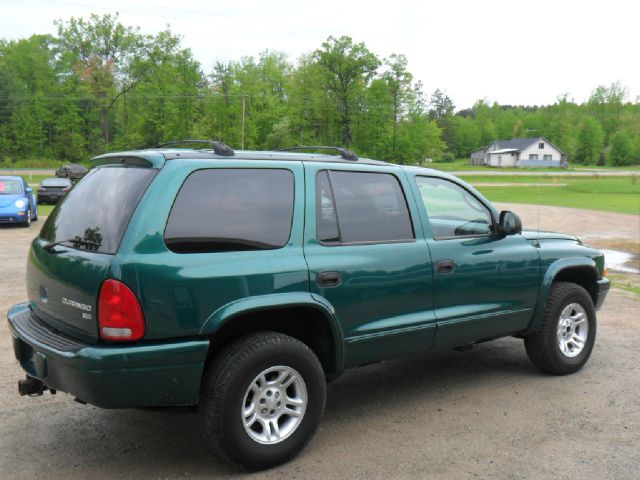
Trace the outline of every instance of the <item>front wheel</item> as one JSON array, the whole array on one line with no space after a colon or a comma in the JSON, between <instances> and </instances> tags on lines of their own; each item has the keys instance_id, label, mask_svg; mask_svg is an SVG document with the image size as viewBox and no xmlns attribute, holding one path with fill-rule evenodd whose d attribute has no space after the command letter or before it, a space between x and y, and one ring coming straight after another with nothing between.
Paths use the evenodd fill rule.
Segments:
<instances>
[{"instance_id":1,"label":"front wheel","mask_svg":"<svg viewBox=\"0 0 640 480\"><path fill-rule=\"evenodd\" d=\"M23 226L28 228L29 227L31 226L32 218L32 213L30 208L29 208L26 213L26 218L24 223Z\"/></svg>"},{"instance_id":2,"label":"front wheel","mask_svg":"<svg viewBox=\"0 0 640 480\"><path fill-rule=\"evenodd\" d=\"M202 417L203 430L208 445L213 451L234 462L254 470L272 467L283 463L295 457L306 445L315 433L325 406L326 385L322 368L316 356L305 344L291 337L273 332L262 332L238 339L222 351L205 374L199 407Z\"/></svg>"},{"instance_id":3,"label":"front wheel","mask_svg":"<svg viewBox=\"0 0 640 480\"><path fill-rule=\"evenodd\" d=\"M534 334L525 337L525 347L528 355L533 364L545 372L557 375L565 375L579 370L587 361L591 354L594 345L596 333L596 315L592 300L587 291L579 285L565 282L556 282L552 286L546 302L542 327L539 331Z\"/></svg>"}]
</instances>

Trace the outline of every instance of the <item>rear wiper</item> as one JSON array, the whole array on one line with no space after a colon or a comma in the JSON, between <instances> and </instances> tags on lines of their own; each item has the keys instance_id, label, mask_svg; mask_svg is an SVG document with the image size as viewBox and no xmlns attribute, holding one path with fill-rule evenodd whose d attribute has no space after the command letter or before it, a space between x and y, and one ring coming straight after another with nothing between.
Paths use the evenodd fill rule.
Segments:
<instances>
[{"instance_id":1,"label":"rear wiper","mask_svg":"<svg viewBox=\"0 0 640 480\"><path fill-rule=\"evenodd\" d=\"M59 241L48 244L43 247L47 252L52 253L55 247L59 245L63 245L66 243L70 243L76 246L85 246L96 247L96 249L101 246L101 243L86 240L76 237L73 238Z\"/></svg>"}]
</instances>

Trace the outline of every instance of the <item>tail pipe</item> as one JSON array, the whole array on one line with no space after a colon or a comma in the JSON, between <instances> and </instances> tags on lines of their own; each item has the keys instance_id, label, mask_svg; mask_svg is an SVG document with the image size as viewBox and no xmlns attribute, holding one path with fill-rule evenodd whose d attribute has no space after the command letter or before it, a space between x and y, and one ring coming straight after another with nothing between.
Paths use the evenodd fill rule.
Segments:
<instances>
[{"instance_id":1,"label":"tail pipe","mask_svg":"<svg viewBox=\"0 0 640 480\"><path fill-rule=\"evenodd\" d=\"M18 391L21 396L41 396L48 388L40 380L33 377L28 376L24 379L18 381Z\"/></svg>"}]
</instances>

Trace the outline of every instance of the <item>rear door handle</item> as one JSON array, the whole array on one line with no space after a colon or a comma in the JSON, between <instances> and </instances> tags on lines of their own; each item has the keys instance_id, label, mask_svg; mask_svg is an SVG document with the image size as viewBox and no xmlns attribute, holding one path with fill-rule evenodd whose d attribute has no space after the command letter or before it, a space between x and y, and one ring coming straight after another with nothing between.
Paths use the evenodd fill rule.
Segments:
<instances>
[{"instance_id":1,"label":"rear door handle","mask_svg":"<svg viewBox=\"0 0 640 480\"><path fill-rule=\"evenodd\" d=\"M317 281L316 279L318 285L324 287L333 287L339 285L341 281L341 276L340 272L334 271L328 271L326 272L320 272L317 276Z\"/></svg>"},{"instance_id":2,"label":"rear door handle","mask_svg":"<svg viewBox=\"0 0 640 480\"><path fill-rule=\"evenodd\" d=\"M436 262L436 268L438 273L450 273L454 271L456 266L456 263L452 260L441 260Z\"/></svg>"}]
</instances>

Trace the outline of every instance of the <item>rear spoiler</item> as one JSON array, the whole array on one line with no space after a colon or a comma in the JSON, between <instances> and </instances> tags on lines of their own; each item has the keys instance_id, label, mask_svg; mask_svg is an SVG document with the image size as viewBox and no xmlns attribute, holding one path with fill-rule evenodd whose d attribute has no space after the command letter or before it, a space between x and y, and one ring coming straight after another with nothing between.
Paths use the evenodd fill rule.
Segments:
<instances>
[{"instance_id":1,"label":"rear spoiler","mask_svg":"<svg viewBox=\"0 0 640 480\"><path fill-rule=\"evenodd\" d=\"M93 167L105 165L122 165L135 167L158 168L162 168L165 162L165 156L156 152L137 152L125 152L114 154L105 154L92 158L90 162L90 167Z\"/></svg>"}]
</instances>

